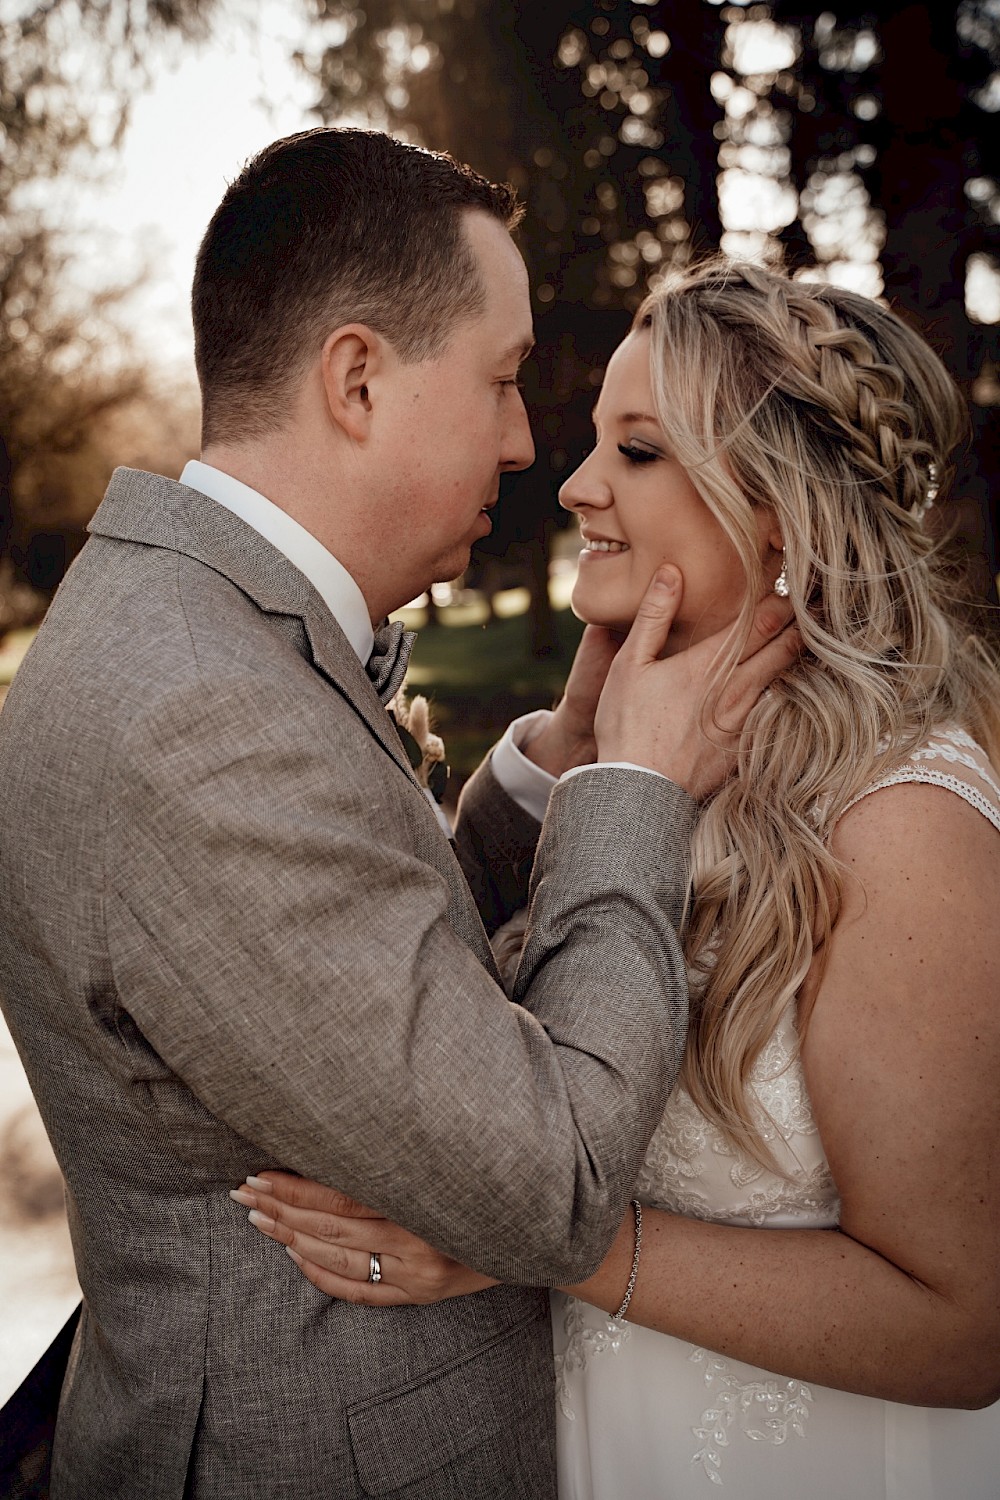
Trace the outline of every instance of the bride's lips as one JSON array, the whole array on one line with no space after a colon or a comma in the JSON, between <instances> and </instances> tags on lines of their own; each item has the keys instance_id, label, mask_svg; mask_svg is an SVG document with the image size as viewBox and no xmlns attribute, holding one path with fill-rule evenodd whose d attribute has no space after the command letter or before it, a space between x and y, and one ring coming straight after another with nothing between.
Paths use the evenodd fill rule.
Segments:
<instances>
[{"instance_id":1,"label":"bride's lips","mask_svg":"<svg viewBox=\"0 0 1000 1500\"><path fill-rule=\"evenodd\" d=\"M623 555L631 550L629 544L615 538L581 533L582 548L579 559L581 563L586 559L590 559L614 557Z\"/></svg>"}]
</instances>

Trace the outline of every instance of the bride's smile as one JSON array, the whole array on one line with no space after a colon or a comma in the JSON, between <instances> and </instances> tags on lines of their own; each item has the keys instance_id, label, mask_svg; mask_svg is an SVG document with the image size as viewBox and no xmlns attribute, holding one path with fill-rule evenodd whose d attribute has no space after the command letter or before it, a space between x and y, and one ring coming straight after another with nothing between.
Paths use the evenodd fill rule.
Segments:
<instances>
[{"instance_id":1,"label":"bride's smile","mask_svg":"<svg viewBox=\"0 0 1000 1500\"><path fill-rule=\"evenodd\" d=\"M582 545L578 578L572 597L573 612L589 623L627 631L657 566L667 561L676 565L684 577L684 597L667 646L670 655L735 621L745 595L746 581L738 553L682 465L673 457L669 437L656 413L650 370L650 335L641 330L632 333L612 356L594 414L596 445L560 490L560 503L579 518ZM763 561L771 549L768 538L775 525L770 511L758 512L759 554Z\"/></svg>"}]
</instances>

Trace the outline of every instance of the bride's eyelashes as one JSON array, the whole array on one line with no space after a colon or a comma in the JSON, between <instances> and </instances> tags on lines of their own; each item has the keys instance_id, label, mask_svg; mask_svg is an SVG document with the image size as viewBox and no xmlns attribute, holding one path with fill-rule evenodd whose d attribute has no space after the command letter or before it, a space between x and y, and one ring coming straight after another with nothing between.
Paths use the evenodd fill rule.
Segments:
<instances>
[{"instance_id":1,"label":"bride's eyelashes","mask_svg":"<svg viewBox=\"0 0 1000 1500\"><path fill-rule=\"evenodd\" d=\"M639 465L646 464L658 461L661 455L653 451L628 444L617 444L618 450L620 454L627 459L629 463Z\"/></svg>"}]
</instances>

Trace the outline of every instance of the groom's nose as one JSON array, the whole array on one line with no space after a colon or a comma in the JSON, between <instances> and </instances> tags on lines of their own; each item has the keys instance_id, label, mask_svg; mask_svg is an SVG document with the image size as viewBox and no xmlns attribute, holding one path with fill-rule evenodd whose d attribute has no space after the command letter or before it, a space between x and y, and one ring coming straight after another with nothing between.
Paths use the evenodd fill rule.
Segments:
<instances>
[{"instance_id":1,"label":"groom's nose","mask_svg":"<svg viewBox=\"0 0 1000 1500\"><path fill-rule=\"evenodd\" d=\"M504 430L501 452L501 468L506 471L518 471L527 468L534 462L535 449L527 414L520 391L514 391L515 399L510 402L510 415Z\"/></svg>"}]
</instances>

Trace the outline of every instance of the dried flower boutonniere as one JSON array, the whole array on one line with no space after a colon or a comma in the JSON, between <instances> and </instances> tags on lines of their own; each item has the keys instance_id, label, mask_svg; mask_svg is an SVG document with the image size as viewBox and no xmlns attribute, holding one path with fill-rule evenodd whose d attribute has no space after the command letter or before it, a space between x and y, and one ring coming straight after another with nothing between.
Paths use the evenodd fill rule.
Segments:
<instances>
[{"instance_id":1,"label":"dried flower boutonniere","mask_svg":"<svg viewBox=\"0 0 1000 1500\"><path fill-rule=\"evenodd\" d=\"M431 731L429 706L426 698L418 695L409 701L404 685L393 698L388 710L394 722L417 779L439 805L442 801L449 776L449 768L445 760L445 749L442 739Z\"/></svg>"}]
</instances>

